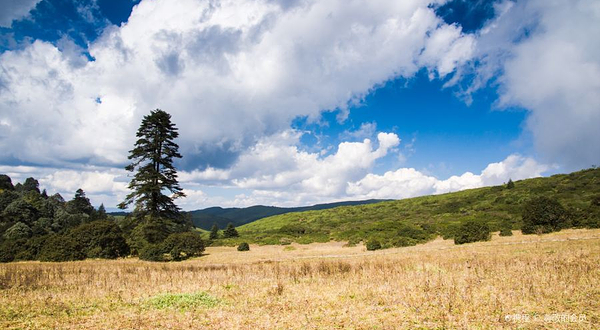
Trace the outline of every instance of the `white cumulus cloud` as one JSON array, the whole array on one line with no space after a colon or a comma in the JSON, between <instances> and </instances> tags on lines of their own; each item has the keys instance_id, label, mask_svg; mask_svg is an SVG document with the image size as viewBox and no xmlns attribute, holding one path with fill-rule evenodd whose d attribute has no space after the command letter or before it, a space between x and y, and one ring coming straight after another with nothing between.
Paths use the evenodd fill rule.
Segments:
<instances>
[{"instance_id":1,"label":"white cumulus cloud","mask_svg":"<svg viewBox=\"0 0 600 330\"><path fill-rule=\"evenodd\" d=\"M576 169L600 163L600 78L600 3L596 0L530 0L526 1L503 1L496 6L497 16L479 33L474 57L478 60L475 69L477 76L467 94L482 87L490 80L499 86L499 107L519 106L530 111L526 126L533 136L535 146L543 160L563 165L565 169Z\"/></svg>"},{"instance_id":2,"label":"white cumulus cloud","mask_svg":"<svg viewBox=\"0 0 600 330\"><path fill-rule=\"evenodd\" d=\"M377 86L398 76L411 77L423 66L444 77L471 57L474 36L462 34L459 26L446 24L435 14L430 1L339 0L290 2L238 0L207 1L203 0L180 0L175 4L168 0L145 1L134 7L127 23L119 27L109 26L97 40L89 45L90 60L72 51L63 51L48 42L36 41L20 50L7 51L0 55L0 161L62 166L80 163L102 165L123 165L141 117L158 107L172 114L181 134L179 141L184 157L182 166L187 170L206 167L225 168L233 163L238 155L262 137L286 130L295 117L318 118L322 111L340 109L344 112L349 104L357 102Z\"/></svg>"},{"instance_id":3,"label":"white cumulus cloud","mask_svg":"<svg viewBox=\"0 0 600 330\"><path fill-rule=\"evenodd\" d=\"M13 20L19 19L25 17L36 5L41 0L0 0L0 27L10 27Z\"/></svg>"},{"instance_id":4,"label":"white cumulus cloud","mask_svg":"<svg viewBox=\"0 0 600 330\"><path fill-rule=\"evenodd\" d=\"M402 168L395 171L389 171L382 175L369 174L359 181L350 183L347 191L349 196L364 198L384 198L397 199L432 194L438 194L468 189L502 184L510 179L517 180L538 177L551 168L546 165L540 164L533 159L517 155L511 155L501 162L489 164L479 175L467 172L459 176L453 176L445 180L441 180L423 173L412 168Z\"/></svg>"}]
</instances>

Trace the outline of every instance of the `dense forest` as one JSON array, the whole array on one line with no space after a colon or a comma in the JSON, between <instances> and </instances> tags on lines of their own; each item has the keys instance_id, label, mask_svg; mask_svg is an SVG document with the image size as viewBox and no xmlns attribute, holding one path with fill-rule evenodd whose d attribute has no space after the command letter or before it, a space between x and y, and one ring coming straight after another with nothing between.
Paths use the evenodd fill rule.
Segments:
<instances>
[{"instance_id":1,"label":"dense forest","mask_svg":"<svg viewBox=\"0 0 600 330\"><path fill-rule=\"evenodd\" d=\"M164 256L175 260L185 258L200 253L203 249L203 244L197 233L191 231L194 227L185 217L152 221L140 221L133 217L123 217L117 218L107 215L103 205L95 209L91 204L84 191L79 188L70 200L66 200L59 194L48 195L45 190L40 190L38 180L29 177L22 183L14 184L8 175L0 175L0 262L19 260L63 261L90 258L106 258L110 259L122 257L132 254L148 260L162 260Z\"/></svg>"}]
</instances>

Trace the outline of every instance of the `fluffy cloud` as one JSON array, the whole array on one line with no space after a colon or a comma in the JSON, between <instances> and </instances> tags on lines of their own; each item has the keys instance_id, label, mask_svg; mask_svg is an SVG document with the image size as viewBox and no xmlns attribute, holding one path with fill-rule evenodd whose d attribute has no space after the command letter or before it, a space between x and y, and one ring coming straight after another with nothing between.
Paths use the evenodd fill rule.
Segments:
<instances>
[{"instance_id":1,"label":"fluffy cloud","mask_svg":"<svg viewBox=\"0 0 600 330\"><path fill-rule=\"evenodd\" d=\"M194 183L225 187L229 189L244 189L247 193L238 194L233 200L225 201L205 194L201 195L203 203L214 202L227 203L227 205L244 206L259 204L294 206L336 201L374 198L381 199L399 199L432 194L437 194L506 183L509 179L518 180L540 176L551 168L547 165L541 164L530 158L518 155L511 155L501 162L489 164L479 175L469 172L442 180L411 168L402 168L379 175L372 173L373 167L379 159L391 153L398 153L397 147L400 143L398 136L392 133L378 133L376 144L367 138L362 142L341 142L335 153L325 157L299 149L301 132L287 131L280 134L261 139L256 145L242 154L234 165L227 171L209 169L202 171L184 172L180 176L184 185Z\"/></svg>"},{"instance_id":2,"label":"fluffy cloud","mask_svg":"<svg viewBox=\"0 0 600 330\"><path fill-rule=\"evenodd\" d=\"M13 20L19 19L27 15L31 9L33 9L40 0L0 0L0 6L2 9L0 12L0 27L10 27Z\"/></svg>"},{"instance_id":3,"label":"fluffy cloud","mask_svg":"<svg viewBox=\"0 0 600 330\"><path fill-rule=\"evenodd\" d=\"M349 196L364 198L384 198L397 199L432 194L437 194L487 186L502 184L510 179L516 180L539 177L550 168L546 165L540 164L532 159L517 155L511 155L501 162L489 164L479 175L467 172L459 176L453 176L445 180L438 179L411 168L404 168L387 172L383 175L369 174L359 181L350 183L347 191Z\"/></svg>"},{"instance_id":4,"label":"fluffy cloud","mask_svg":"<svg viewBox=\"0 0 600 330\"><path fill-rule=\"evenodd\" d=\"M335 153L322 158L319 153L312 153L298 149L301 133L289 130L282 133L261 139L257 144L242 154L234 165L228 171L221 171L210 168L203 171L194 171L190 173L182 173L180 177L183 183L203 181L207 184L216 184L254 191L254 197L275 198L270 201L279 201L297 205L331 199L345 198L345 193L348 183L360 179L369 172L377 160L385 156L400 143L400 139L394 133L378 133L376 143L367 138L361 142L342 142ZM239 195L240 200L249 198Z\"/></svg>"},{"instance_id":5,"label":"fluffy cloud","mask_svg":"<svg viewBox=\"0 0 600 330\"><path fill-rule=\"evenodd\" d=\"M180 171L180 180L187 197L176 201L185 211L217 205L228 207L238 207L256 205L300 206L326 202L367 199L399 199L432 194L438 194L485 186L502 184L510 179L517 180L540 176L551 168L530 158L512 154L501 162L489 164L479 175L468 172L442 180L411 168L402 168L379 175L371 172L377 161L388 154L398 153L399 138L393 133L378 133L376 142L366 139L361 142L341 142L335 153L324 157L317 153L310 153L299 148L300 133L293 130L260 139L256 145L244 152L229 170L207 169L203 171ZM83 188L96 206L102 203L111 208L122 200L127 193L126 186L130 178L124 170L93 167L82 167L75 170L21 166L0 166L0 173L7 173L16 182L31 176L38 178L42 187L50 193L58 192L68 199L79 188Z\"/></svg>"},{"instance_id":6,"label":"fluffy cloud","mask_svg":"<svg viewBox=\"0 0 600 330\"><path fill-rule=\"evenodd\" d=\"M420 0L390 2L382 0L356 1L220 1L182 0L175 5L169 0L143 1L135 7L127 23L120 27L110 26L88 49L93 61L72 51L63 51L48 43L37 41L21 50L8 51L0 55L0 161L7 163L29 163L59 166L81 163L101 165L122 165L134 138L134 132L142 117L157 106L171 113L181 132L180 143L185 157L182 166L188 170L207 167L225 168L232 164L243 150L254 145L261 136L274 134L289 128L290 121L299 116L317 119L322 111L342 109L359 100L376 86L398 76L410 77L423 66L444 76L469 59L474 46L473 37L461 33L460 27L443 23L434 13L430 1Z\"/></svg>"},{"instance_id":7,"label":"fluffy cloud","mask_svg":"<svg viewBox=\"0 0 600 330\"><path fill-rule=\"evenodd\" d=\"M468 93L481 87L491 80L500 86L499 107L518 106L531 111L526 127L533 133L536 149L544 159L575 169L596 164L600 161L600 107L600 22L600 2L593 0L559 0L555 1L531 0L527 1L504 1L496 6L497 18L493 20L480 32L475 53L479 66L475 67L477 76Z\"/></svg>"}]
</instances>

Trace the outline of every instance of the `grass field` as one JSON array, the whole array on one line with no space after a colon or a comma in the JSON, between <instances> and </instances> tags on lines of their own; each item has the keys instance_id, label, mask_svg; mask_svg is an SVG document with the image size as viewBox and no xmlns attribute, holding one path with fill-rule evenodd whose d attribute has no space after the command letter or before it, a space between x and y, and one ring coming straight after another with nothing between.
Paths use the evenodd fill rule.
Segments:
<instances>
[{"instance_id":1,"label":"grass field","mask_svg":"<svg viewBox=\"0 0 600 330\"><path fill-rule=\"evenodd\" d=\"M151 263L131 259L111 261L100 260L60 263L21 262L0 265L0 328L119 329L185 328L196 329L416 329L496 329L500 328L597 329L600 325L600 229L588 230L568 230L541 236L524 236L517 232L511 237L494 236L492 241L456 246L449 240L437 239L422 245L367 252L362 245L347 247L338 242L280 246L251 246L250 252L239 252L231 247L209 247L205 256L179 263Z\"/></svg>"}]
</instances>

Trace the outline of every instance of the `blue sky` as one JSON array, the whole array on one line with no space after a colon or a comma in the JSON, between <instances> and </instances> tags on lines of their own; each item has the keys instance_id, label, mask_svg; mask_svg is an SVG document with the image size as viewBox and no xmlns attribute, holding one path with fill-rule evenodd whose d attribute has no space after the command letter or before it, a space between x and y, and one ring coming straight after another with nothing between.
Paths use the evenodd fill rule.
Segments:
<instances>
[{"instance_id":1,"label":"blue sky","mask_svg":"<svg viewBox=\"0 0 600 330\"><path fill-rule=\"evenodd\" d=\"M541 0L513 1L358 1L346 6L343 1L219 1L185 0L174 5L168 1L54 0L3 1L0 22L0 170L18 181L33 175L47 188L67 196L81 186L97 205L115 206L126 193L127 174L123 170L141 117L156 107L170 112L181 133L180 179L189 197L181 202L183 209L261 204L289 206L370 198L401 198L459 190L590 167L600 162L600 99L600 50L597 2L584 0L547 3Z\"/></svg>"}]
</instances>

